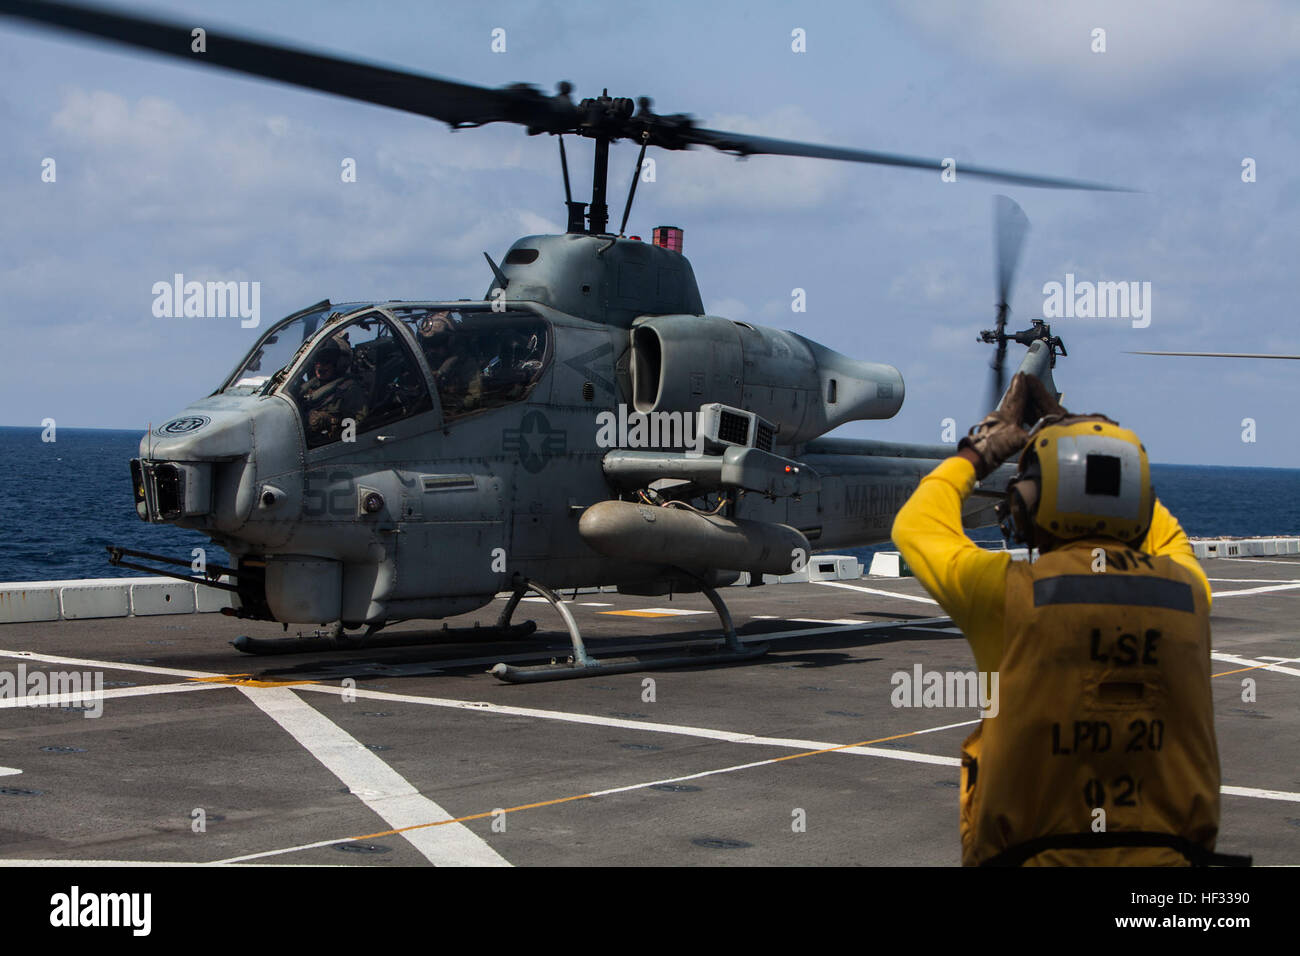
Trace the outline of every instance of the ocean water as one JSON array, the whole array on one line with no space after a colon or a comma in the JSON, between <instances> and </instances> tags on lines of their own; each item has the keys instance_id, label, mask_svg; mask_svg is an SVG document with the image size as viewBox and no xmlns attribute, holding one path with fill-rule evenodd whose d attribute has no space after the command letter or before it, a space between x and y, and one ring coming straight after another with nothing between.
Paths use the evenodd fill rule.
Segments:
<instances>
[{"instance_id":1,"label":"ocean water","mask_svg":"<svg viewBox=\"0 0 1300 956\"><path fill-rule=\"evenodd\" d=\"M59 428L56 443L41 442L41 428L0 427L0 582L128 576L135 573L108 565L106 546L112 544L189 560L193 547L206 547L209 564L227 564L227 556L200 533L139 521L133 504L129 460L137 454L141 431ZM1300 535L1300 470L1209 466L1152 465L1152 477L1158 495L1190 535L1202 537ZM971 534L976 540L999 541L996 528L984 528ZM861 557L890 545L851 551Z\"/></svg>"},{"instance_id":2,"label":"ocean water","mask_svg":"<svg viewBox=\"0 0 1300 956\"><path fill-rule=\"evenodd\" d=\"M106 548L109 544L190 560L193 547L206 547L208 564L227 564L228 556L200 533L142 522L135 511L129 461L138 455L139 442L145 431L58 428L55 442L43 442L41 428L0 427L0 582L136 576L137 572L109 565Z\"/></svg>"}]
</instances>

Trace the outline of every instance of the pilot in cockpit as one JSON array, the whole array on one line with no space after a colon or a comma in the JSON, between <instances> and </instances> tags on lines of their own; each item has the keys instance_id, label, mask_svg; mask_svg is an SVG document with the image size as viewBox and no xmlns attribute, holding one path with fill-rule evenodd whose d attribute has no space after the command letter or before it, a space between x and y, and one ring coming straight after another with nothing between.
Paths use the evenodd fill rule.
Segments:
<instances>
[{"instance_id":1,"label":"pilot in cockpit","mask_svg":"<svg viewBox=\"0 0 1300 956\"><path fill-rule=\"evenodd\" d=\"M337 338L331 338L318 349L313 358L312 376L304 385L301 392L302 410L313 445L340 439L344 422L349 419L359 424L365 412L366 393L352 374L351 354Z\"/></svg>"},{"instance_id":2,"label":"pilot in cockpit","mask_svg":"<svg viewBox=\"0 0 1300 956\"><path fill-rule=\"evenodd\" d=\"M418 327L418 337L438 389L440 400L446 409L459 411L472 409L480 405L482 390L482 364L477 360L476 349L466 332L458 328L447 311L433 312L423 318Z\"/></svg>"}]
</instances>

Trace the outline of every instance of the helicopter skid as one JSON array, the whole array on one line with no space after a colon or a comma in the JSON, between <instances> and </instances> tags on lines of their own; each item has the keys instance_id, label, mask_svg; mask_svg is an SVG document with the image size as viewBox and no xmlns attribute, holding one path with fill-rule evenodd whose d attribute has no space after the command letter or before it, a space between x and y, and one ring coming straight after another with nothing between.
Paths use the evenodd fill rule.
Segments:
<instances>
[{"instance_id":1,"label":"helicopter skid","mask_svg":"<svg viewBox=\"0 0 1300 956\"><path fill-rule=\"evenodd\" d=\"M508 641L526 638L536 631L536 622L530 620L507 626L443 628L430 637L426 634L392 635L381 637L337 637L283 638L265 639L241 636L230 643L239 651L255 655L276 655L341 651L367 651L372 649L415 646L473 641Z\"/></svg>"},{"instance_id":2,"label":"helicopter skid","mask_svg":"<svg viewBox=\"0 0 1300 956\"><path fill-rule=\"evenodd\" d=\"M668 655L643 658L624 658L601 661L588 655L576 620L556 593L538 582L519 577L514 580L512 594L500 616L497 626L506 626L513 612L526 592L531 591L543 598L559 612L569 633L572 651L567 661L524 667L516 667L503 663L496 664L489 672L501 680L510 683L527 683L685 666L697 666L703 663L747 660L761 655L767 651L767 645L746 647L738 639L727 607L715 589L697 576L683 571L696 579L718 616L722 627L724 644L722 648L691 655Z\"/></svg>"},{"instance_id":3,"label":"helicopter skid","mask_svg":"<svg viewBox=\"0 0 1300 956\"><path fill-rule=\"evenodd\" d=\"M699 666L708 664L747 661L765 654L770 645L762 644L745 647L688 654L619 658L600 660L588 657L584 662L573 661L521 667L498 663L488 672L501 680L510 683L533 683L681 667Z\"/></svg>"}]
</instances>

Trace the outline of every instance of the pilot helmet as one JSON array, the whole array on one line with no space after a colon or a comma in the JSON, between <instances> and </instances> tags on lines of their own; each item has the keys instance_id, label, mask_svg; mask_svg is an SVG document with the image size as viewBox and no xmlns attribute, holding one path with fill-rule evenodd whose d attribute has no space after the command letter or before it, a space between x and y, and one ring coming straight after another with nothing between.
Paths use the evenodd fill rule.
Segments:
<instances>
[{"instance_id":1,"label":"pilot helmet","mask_svg":"<svg viewBox=\"0 0 1300 956\"><path fill-rule=\"evenodd\" d=\"M347 370L350 363L350 349L336 337L329 337L317 350L312 359L313 365L323 362L332 362L336 370L341 373Z\"/></svg>"},{"instance_id":2,"label":"pilot helmet","mask_svg":"<svg viewBox=\"0 0 1300 956\"><path fill-rule=\"evenodd\" d=\"M438 346L446 344L450 335L456 329L448 311L439 311L430 313L422 318L417 327L418 338L427 346L431 345Z\"/></svg>"}]
</instances>

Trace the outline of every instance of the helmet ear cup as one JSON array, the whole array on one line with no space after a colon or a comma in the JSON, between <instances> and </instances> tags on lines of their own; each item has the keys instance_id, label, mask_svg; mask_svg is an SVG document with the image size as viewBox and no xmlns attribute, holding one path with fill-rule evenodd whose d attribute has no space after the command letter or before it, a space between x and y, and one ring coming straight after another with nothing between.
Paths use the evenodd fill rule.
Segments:
<instances>
[{"instance_id":1,"label":"helmet ear cup","mask_svg":"<svg viewBox=\"0 0 1300 956\"><path fill-rule=\"evenodd\" d=\"M1039 498L1038 478L1022 478L1009 485L1005 498L996 509L1003 534L1011 542L1024 544L1030 548L1034 547L1035 533L1034 514Z\"/></svg>"},{"instance_id":2,"label":"helmet ear cup","mask_svg":"<svg viewBox=\"0 0 1300 956\"><path fill-rule=\"evenodd\" d=\"M1009 486L1003 499L997 505L995 511L999 521L1000 529L1004 537L1009 544L1022 543L1026 526L1023 500L1017 492L1014 484Z\"/></svg>"},{"instance_id":3,"label":"helmet ear cup","mask_svg":"<svg viewBox=\"0 0 1300 956\"><path fill-rule=\"evenodd\" d=\"M1011 485L1008 491L1008 510L1015 541L1032 547L1033 533L1033 513L1039 497L1037 482L1030 480L1022 480Z\"/></svg>"},{"instance_id":4,"label":"helmet ear cup","mask_svg":"<svg viewBox=\"0 0 1300 956\"><path fill-rule=\"evenodd\" d=\"M1010 542L1023 544L1032 549L1035 545L1035 516L1041 493L1041 467L1031 441L1026 447L1019 463L1019 470L1008 485L1005 497L998 505L997 512L1004 537Z\"/></svg>"}]
</instances>

